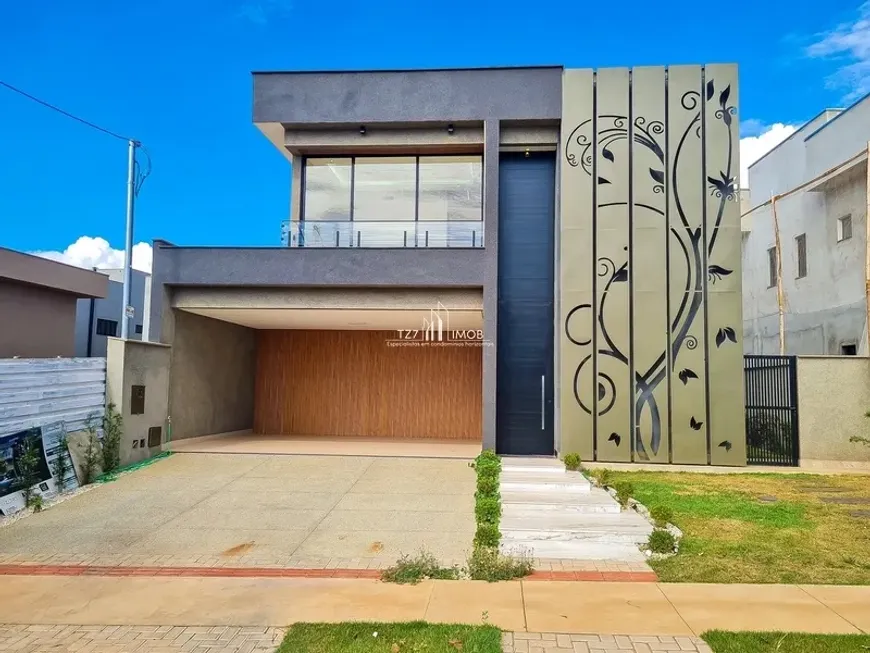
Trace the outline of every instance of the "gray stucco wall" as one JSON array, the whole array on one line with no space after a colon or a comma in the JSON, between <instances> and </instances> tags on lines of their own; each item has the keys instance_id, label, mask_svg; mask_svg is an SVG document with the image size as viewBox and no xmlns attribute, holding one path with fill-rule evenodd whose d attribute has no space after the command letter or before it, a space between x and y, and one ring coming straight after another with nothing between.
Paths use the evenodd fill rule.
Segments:
<instances>
[{"instance_id":1,"label":"gray stucco wall","mask_svg":"<svg viewBox=\"0 0 870 653\"><path fill-rule=\"evenodd\" d=\"M173 440L248 429L253 427L254 388L256 367L256 331L236 325L169 308L172 314L173 335L171 352L169 409Z\"/></svg>"},{"instance_id":2,"label":"gray stucco wall","mask_svg":"<svg viewBox=\"0 0 870 653\"><path fill-rule=\"evenodd\" d=\"M113 403L123 419L123 431L120 452L121 466L146 459L160 452L162 443L166 438L168 407L171 348L160 344L122 340L118 338L109 338L107 342L107 360L106 387L108 400ZM144 414L132 414L132 385L145 386ZM151 427L161 427L161 441L154 447L149 447L148 432Z\"/></svg>"},{"instance_id":3,"label":"gray stucco wall","mask_svg":"<svg viewBox=\"0 0 870 653\"><path fill-rule=\"evenodd\" d=\"M558 120L561 114L561 67L531 68L364 72L254 73L253 122L279 122L287 124L390 122L406 123L435 121L460 121L496 118L503 120Z\"/></svg>"}]
</instances>

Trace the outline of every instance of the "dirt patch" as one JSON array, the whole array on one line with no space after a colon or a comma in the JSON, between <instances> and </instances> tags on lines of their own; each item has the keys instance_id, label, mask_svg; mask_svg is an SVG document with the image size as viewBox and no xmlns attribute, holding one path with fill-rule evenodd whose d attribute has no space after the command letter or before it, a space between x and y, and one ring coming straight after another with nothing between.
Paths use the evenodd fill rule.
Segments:
<instances>
[{"instance_id":1,"label":"dirt patch","mask_svg":"<svg viewBox=\"0 0 870 653\"><path fill-rule=\"evenodd\" d=\"M384 548L384 544L380 541L376 541L369 544L368 551L371 553L377 553L381 552Z\"/></svg>"},{"instance_id":2,"label":"dirt patch","mask_svg":"<svg viewBox=\"0 0 870 653\"><path fill-rule=\"evenodd\" d=\"M255 545L254 540L249 542L245 542L230 548L222 552L221 556L230 557L239 556L244 554L250 551Z\"/></svg>"}]
</instances>

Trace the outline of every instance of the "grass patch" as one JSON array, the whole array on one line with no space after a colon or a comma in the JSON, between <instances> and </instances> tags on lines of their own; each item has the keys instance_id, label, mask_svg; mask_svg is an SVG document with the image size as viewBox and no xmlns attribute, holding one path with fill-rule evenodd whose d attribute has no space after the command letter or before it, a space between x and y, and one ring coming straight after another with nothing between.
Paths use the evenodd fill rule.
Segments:
<instances>
[{"instance_id":1,"label":"grass patch","mask_svg":"<svg viewBox=\"0 0 870 653\"><path fill-rule=\"evenodd\" d=\"M792 633L764 632L760 633L716 631L708 631L701 636L709 644L715 653L864 653L870 648L870 635L823 635Z\"/></svg>"},{"instance_id":2,"label":"grass patch","mask_svg":"<svg viewBox=\"0 0 870 653\"><path fill-rule=\"evenodd\" d=\"M457 566L449 567L441 566L435 556L428 552L422 551L414 557L407 555L401 556L395 565L383 571L381 579L385 582L392 582L400 584L417 584L422 581L428 579L455 580L460 577L460 570Z\"/></svg>"},{"instance_id":3,"label":"grass patch","mask_svg":"<svg viewBox=\"0 0 870 653\"><path fill-rule=\"evenodd\" d=\"M865 476L830 476L795 474L726 474L635 472L613 472L614 483L630 481L635 487L632 496L646 506L666 506L672 510L672 522L684 532L679 554L667 559L649 561L663 582L782 583L870 584L870 563L865 555L870 546L870 520L853 518L848 512L862 506L824 503L822 497L860 497L870 499L870 479ZM776 497L774 502L762 502L762 498Z\"/></svg>"},{"instance_id":4,"label":"grass patch","mask_svg":"<svg viewBox=\"0 0 870 653\"><path fill-rule=\"evenodd\" d=\"M431 624L423 622L395 623L390 624L355 622L332 624L300 623L291 626L277 652L278 653L501 653L501 633L499 629L488 625L473 626L462 625Z\"/></svg>"}]
</instances>

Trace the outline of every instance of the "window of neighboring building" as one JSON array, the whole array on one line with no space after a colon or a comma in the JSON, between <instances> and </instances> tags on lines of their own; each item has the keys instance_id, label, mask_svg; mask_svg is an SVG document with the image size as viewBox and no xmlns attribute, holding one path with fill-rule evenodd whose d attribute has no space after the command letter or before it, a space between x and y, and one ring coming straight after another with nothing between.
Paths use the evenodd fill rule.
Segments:
<instances>
[{"instance_id":1,"label":"window of neighboring building","mask_svg":"<svg viewBox=\"0 0 870 653\"><path fill-rule=\"evenodd\" d=\"M839 243L845 240L851 239L852 235L852 219L851 215L847 215L838 219L838 233L837 238Z\"/></svg>"},{"instance_id":2,"label":"window of neighboring building","mask_svg":"<svg viewBox=\"0 0 870 653\"><path fill-rule=\"evenodd\" d=\"M411 221L415 220L416 200L416 157L357 157L354 161L353 180L353 221Z\"/></svg>"},{"instance_id":3,"label":"window of neighboring building","mask_svg":"<svg viewBox=\"0 0 870 653\"><path fill-rule=\"evenodd\" d=\"M806 234L802 234L796 237L797 263L797 278L802 278L807 276L807 262L806 239Z\"/></svg>"},{"instance_id":4,"label":"window of neighboring building","mask_svg":"<svg viewBox=\"0 0 870 653\"><path fill-rule=\"evenodd\" d=\"M419 158L419 220L453 221L460 220L469 221L478 221L482 219L482 158L478 156L432 156Z\"/></svg>"},{"instance_id":5,"label":"window of neighboring building","mask_svg":"<svg viewBox=\"0 0 870 653\"><path fill-rule=\"evenodd\" d=\"M96 322L96 334L101 335L115 337L117 336L118 322L113 320L101 319L98 318Z\"/></svg>"},{"instance_id":6,"label":"window of neighboring building","mask_svg":"<svg viewBox=\"0 0 870 653\"><path fill-rule=\"evenodd\" d=\"M841 344L841 355L848 356L857 356L857 345L852 343L850 344Z\"/></svg>"},{"instance_id":7,"label":"window of neighboring building","mask_svg":"<svg viewBox=\"0 0 870 653\"><path fill-rule=\"evenodd\" d=\"M769 272L769 287L773 287L776 286L778 277L777 255L776 248L768 248Z\"/></svg>"},{"instance_id":8,"label":"window of neighboring building","mask_svg":"<svg viewBox=\"0 0 870 653\"><path fill-rule=\"evenodd\" d=\"M142 334L143 332L143 325L139 324L138 324L136 325L135 326L135 334Z\"/></svg>"},{"instance_id":9,"label":"window of neighboring building","mask_svg":"<svg viewBox=\"0 0 870 653\"><path fill-rule=\"evenodd\" d=\"M309 220L334 221L347 221L351 219L352 158L312 158L306 160L304 172L304 188L303 203L304 219Z\"/></svg>"}]
</instances>

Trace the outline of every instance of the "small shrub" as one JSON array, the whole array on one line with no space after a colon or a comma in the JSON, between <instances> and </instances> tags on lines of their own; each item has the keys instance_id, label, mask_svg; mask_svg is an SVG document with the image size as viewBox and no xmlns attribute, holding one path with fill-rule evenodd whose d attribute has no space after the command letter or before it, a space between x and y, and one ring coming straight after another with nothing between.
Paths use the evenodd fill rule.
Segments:
<instances>
[{"instance_id":1,"label":"small shrub","mask_svg":"<svg viewBox=\"0 0 870 653\"><path fill-rule=\"evenodd\" d=\"M497 547L500 541L501 537L500 531L498 525L493 523L478 523L477 530L474 539L474 547Z\"/></svg>"},{"instance_id":2,"label":"small shrub","mask_svg":"<svg viewBox=\"0 0 870 653\"><path fill-rule=\"evenodd\" d=\"M70 469L70 462L67 436L64 432L58 440L57 456L53 462L52 473L55 479L58 494L63 492L65 488L66 482Z\"/></svg>"},{"instance_id":3,"label":"small shrub","mask_svg":"<svg viewBox=\"0 0 870 653\"><path fill-rule=\"evenodd\" d=\"M492 450L487 449L482 451L474 460L471 467L477 468L489 466L494 466L501 467L501 461L498 455Z\"/></svg>"},{"instance_id":4,"label":"small shrub","mask_svg":"<svg viewBox=\"0 0 870 653\"><path fill-rule=\"evenodd\" d=\"M485 580L491 582L510 580L527 576L533 571L533 561L528 555L509 555L501 554L496 547L475 547L467 562L468 574L472 580Z\"/></svg>"},{"instance_id":5,"label":"small shrub","mask_svg":"<svg viewBox=\"0 0 870 653\"><path fill-rule=\"evenodd\" d=\"M101 454L101 448L98 435L97 426L97 418L95 414L88 417L86 424L87 440L84 459L82 464L83 484L88 484L93 482L97 475Z\"/></svg>"},{"instance_id":6,"label":"small shrub","mask_svg":"<svg viewBox=\"0 0 870 653\"><path fill-rule=\"evenodd\" d=\"M486 496L494 496L498 494L499 486L499 480L497 476L479 475L477 478L477 496L481 497Z\"/></svg>"},{"instance_id":7,"label":"small shrub","mask_svg":"<svg viewBox=\"0 0 870 653\"><path fill-rule=\"evenodd\" d=\"M40 512L43 510L44 504L43 496L39 494L34 493L28 498L26 503L27 507L32 508L34 512Z\"/></svg>"},{"instance_id":8,"label":"small shrub","mask_svg":"<svg viewBox=\"0 0 870 653\"><path fill-rule=\"evenodd\" d=\"M672 522L673 516L673 511L670 507L663 505L656 505L650 511L650 515L658 527L665 527L668 523Z\"/></svg>"},{"instance_id":9,"label":"small shrub","mask_svg":"<svg viewBox=\"0 0 870 653\"><path fill-rule=\"evenodd\" d=\"M613 472L606 468L595 468L597 469L588 470L589 475L596 480L599 486L610 486L613 482Z\"/></svg>"},{"instance_id":10,"label":"small shrub","mask_svg":"<svg viewBox=\"0 0 870 653\"><path fill-rule=\"evenodd\" d=\"M108 473L113 471L120 466L120 449L123 430L123 419L113 403L109 403L106 407L106 411L103 420L103 432L104 432L102 444L103 473Z\"/></svg>"},{"instance_id":11,"label":"small shrub","mask_svg":"<svg viewBox=\"0 0 870 653\"><path fill-rule=\"evenodd\" d=\"M501 514L501 502L499 496L481 496L476 499L475 508L475 515L478 523L498 524Z\"/></svg>"},{"instance_id":12,"label":"small shrub","mask_svg":"<svg viewBox=\"0 0 870 653\"><path fill-rule=\"evenodd\" d=\"M383 571L381 578L384 582L391 582L399 584L415 584L427 579L455 580L459 578L460 571L457 566L443 568L433 554L423 550L414 557L407 555L402 555L395 565Z\"/></svg>"},{"instance_id":13,"label":"small shrub","mask_svg":"<svg viewBox=\"0 0 870 653\"><path fill-rule=\"evenodd\" d=\"M23 498L26 506L30 507L34 496L33 487L39 480L38 470L40 456L37 449L37 445L35 437L29 435L21 442L19 454L14 460L17 476L15 487L22 492Z\"/></svg>"},{"instance_id":14,"label":"small shrub","mask_svg":"<svg viewBox=\"0 0 870 653\"><path fill-rule=\"evenodd\" d=\"M624 507L628 506L628 501L634 493L634 487L632 483L627 481L620 481L613 486L616 491L618 503Z\"/></svg>"},{"instance_id":15,"label":"small shrub","mask_svg":"<svg viewBox=\"0 0 870 653\"><path fill-rule=\"evenodd\" d=\"M582 465L582 461L580 455L576 453L568 453L564 456L563 460L566 470L571 471L576 471L580 470Z\"/></svg>"},{"instance_id":16,"label":"small shrub","mask_svg":"<svg viewBox=\"0 0 870 653\"><path fill-rule=\"evenodd\" d=\"M668 531L664 529L655 529L649 536L648 544L649 550L655 553L666 554L674 552L676 545L676 541L673 535Z\"/></svg>"}]
</instances>

